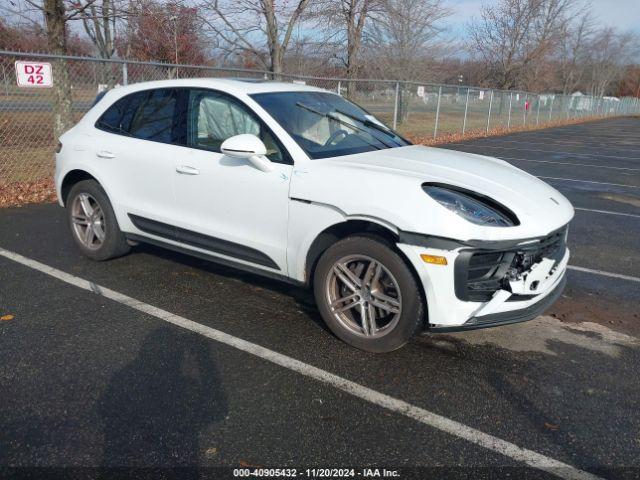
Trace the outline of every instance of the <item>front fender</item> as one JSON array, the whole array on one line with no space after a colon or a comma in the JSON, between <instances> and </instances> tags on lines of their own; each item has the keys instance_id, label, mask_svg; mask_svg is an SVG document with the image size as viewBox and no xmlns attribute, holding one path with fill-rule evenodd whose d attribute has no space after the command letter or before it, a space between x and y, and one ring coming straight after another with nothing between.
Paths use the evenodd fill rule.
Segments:
<instances>
[{"instance_id":1,"label":"front fender","mask_svg":"<svg viewBox=\"0 0 640 480\"><path fill-rule=\"evenodd\" d=\"M289 210L289 224L287 254L288 272L291 277L301 282L307 282L307 257L312 245L321 233L330 228L351 221L358 220L376 224L398 235L400 230L391 223L383 219L364 214L347 214L337 207L326 204L303 201L291 199Z\"/></svg>"}]
</instances>

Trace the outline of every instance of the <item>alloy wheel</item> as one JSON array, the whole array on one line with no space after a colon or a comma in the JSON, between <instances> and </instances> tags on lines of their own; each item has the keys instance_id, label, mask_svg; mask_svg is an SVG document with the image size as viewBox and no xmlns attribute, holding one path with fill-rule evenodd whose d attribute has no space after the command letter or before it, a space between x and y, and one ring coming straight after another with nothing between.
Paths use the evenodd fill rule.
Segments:
<instances>
[{"instance_id":1,"label":"alloy wheel","mask_svg":"<svg viewBox=\"0 0 640 480\"><path fill-rule=\"evenodd\" d=\"M402 311L402 300L398 282L387 268L380 262L370 257L363 255L348 255L334 263L326 280L325 289L328 304L332 313L337 321L351 332L357 335L368 338L380 337L392 331L399 321Z\"/></svg>"},{"instance_id":2,"label":"alloy wheel","mask_svg":"<svg viewBox=\"0 0 640 480\"><path fill-rule=\"evenodd\" d=\"M86 193L81 193L74 198L71 208L71 220L74 234L81 244L91 250L96 250L100 248L105 240L106 232L104 213L100 205L93 196Z\"/></svg>"}]
</instances>

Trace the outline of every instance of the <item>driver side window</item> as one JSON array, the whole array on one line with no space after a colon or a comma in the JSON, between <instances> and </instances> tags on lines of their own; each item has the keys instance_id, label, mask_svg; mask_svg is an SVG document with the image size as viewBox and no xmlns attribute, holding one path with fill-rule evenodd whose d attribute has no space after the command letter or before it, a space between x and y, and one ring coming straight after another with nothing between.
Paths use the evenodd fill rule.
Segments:
<instances>
[{"instance_id":1,"label":"driver side window","mask_svg":"<svg viewBox=\"0 0 640 480\"><path fill-rule=\"evenodd\" d=\"M188 146L219 152L221 144L230 137L241 134L252 134L258 136L264 143L267 149L267 156L272 162L285 163L285 156L283 148L257 116L244 105L230 97L213 91L191 89L189 95Z\"/></svg>"}]
</instances>

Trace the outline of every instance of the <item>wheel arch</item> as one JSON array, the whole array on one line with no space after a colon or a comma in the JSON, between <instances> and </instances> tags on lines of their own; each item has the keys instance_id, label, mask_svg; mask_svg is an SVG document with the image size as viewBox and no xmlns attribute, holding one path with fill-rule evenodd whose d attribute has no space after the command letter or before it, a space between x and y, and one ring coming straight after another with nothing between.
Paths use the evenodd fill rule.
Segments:
<instances>
[{"instance_id":1,"label":"wheel arch","mask_svg":"<svg viewBox=\"0 0 640 480\"><path fill-rule=\"evenodd\" d=\"M85 170L79 169L73 169L66 173L61 183L60 188L60 201L62 206L66 206L67 198L73 186L81 181L88 180L93 180L102 186L99 180L93 175Z\"/></svg>"},{"instance_id":2,"label":"wheel arch","mask_svg":"<svg viewBox=\"0 0 640 480\"><path fill-rule=\"evenodd\" d=\"M351 216L343 222L335 223L327 227L318 234L312 242L306 254L305 267L305 282L308 286L312 286L315 269L320 258L325 251L332 245L338 241L349 236L360 234L374 237L385 241L405 262L414 275L418 275L413 266L406 258L405 254L396 247L399 237L399 231L393 226L377 220L362 216Z\"/></svg>"}]
</instances>

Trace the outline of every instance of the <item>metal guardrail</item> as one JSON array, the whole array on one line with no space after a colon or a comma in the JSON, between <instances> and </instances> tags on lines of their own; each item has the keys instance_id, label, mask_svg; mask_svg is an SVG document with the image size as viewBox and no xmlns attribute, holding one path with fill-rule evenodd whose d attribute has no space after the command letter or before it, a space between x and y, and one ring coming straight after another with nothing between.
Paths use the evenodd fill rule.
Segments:
<instances>
[{"instance_id":1,"label":"metal guardrail","mask_svg":"<svg viewBox=\"0 0 640 480\"><path fill-rule=\"evenodd\" d=\"M341 78L284 73L279 77L285 81L298 81L344 94L405 135L416 140L436 139L447 135L527 128L575 119L640 114L640 101L636 98L614 98L498 90L471 86L431 84L418 82L363 78L352 80ZM118 59L66 56L0 50L0 185L16 182L28 182L50 177L54 167L53 103L54 91L49 88L19 88L16 82L15 61L63 61L70 78L73 116L78 119L89 109L100 88L152 80L197 77L234 77L275 79L270 71Z\"/></svg>"}]
</instances>

